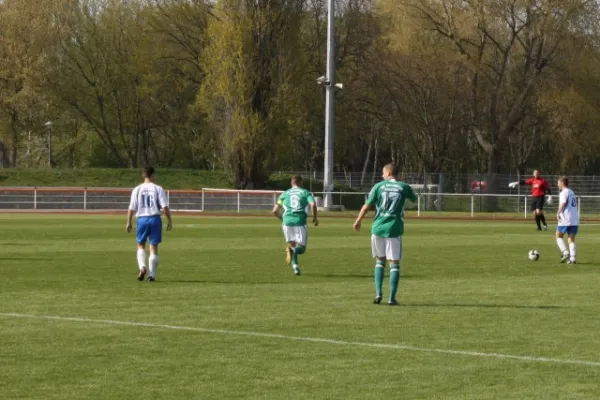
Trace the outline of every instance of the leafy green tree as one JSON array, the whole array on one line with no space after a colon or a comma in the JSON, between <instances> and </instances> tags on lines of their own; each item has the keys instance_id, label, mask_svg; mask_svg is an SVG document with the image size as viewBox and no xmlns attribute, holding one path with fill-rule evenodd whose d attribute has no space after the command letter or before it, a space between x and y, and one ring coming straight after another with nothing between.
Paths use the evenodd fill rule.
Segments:
<instances>
[{"instance_id":1,"label":"leafy green tree","mask_svg":"<svg viewBox=\"0 0 600 400\"><path fill-rule=\"evenodd\" d=\"M0 1L0 118L0 131L3 135L2 150L2 166L7 167L21 166L20 153L27 137L33 137L38 142L42 141L46 136L44 127L51 101L42 88L44 76L43 72L49 63L47 48L49 40L48 29L51 22L48 13L49 1L27 2L15 0Z\"/></svg>"},{"instance_id":2,"label":"leafy green tree","mask_svg":"<svg viewBox=\"0 0 600 400\"><path fill-rule=\"evenodd\" d=\"M224 0L218 2L214 11L215 16L210 22L208 30L209 40L205 53L206 75L199 101L206 111L208 120L213 126L222 146L221 150L227 169L231 171L240 187L250 187L264 184L269 169L277 157L289 157L292 147L275 152L278 140L288 137L295 138L300 134L295 128L295 120L291 119L299 102L296 95L297 81L300 76L296 60L304 0L242 1Z\"/></svg>"}]
</instances>

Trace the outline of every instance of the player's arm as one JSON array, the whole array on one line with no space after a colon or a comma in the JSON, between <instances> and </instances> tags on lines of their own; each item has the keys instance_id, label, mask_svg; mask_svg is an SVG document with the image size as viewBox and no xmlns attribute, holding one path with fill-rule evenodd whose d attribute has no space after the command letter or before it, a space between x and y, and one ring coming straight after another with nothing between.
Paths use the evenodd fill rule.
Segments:
<instances>
[{"instance_id":1,"label":"player's arm","mask_svg":"<svg viewBox=\"0 0 600 400\"><path fill-rule=\"evenodd\" d=\"M357 217L353 226L354 230L358 232L361 228L362 221L365 217L367 215L368 211L374 208L376 203L377 193L376 189L374 187L370 193L365 203L359 212Z\"/></svg>"},{"instance_id":2,"label":"player's arm","mask_svg":"<svg viewBox=\"0 0 600 400\"><path fill-rule=\"evenodd\" d=\"M273 208L272 212L276 218L282 221L281 208L280 204L278 203L276 203Z\"/></svg>"},{"instance_id":3,"label":"player's arm","mask_svg":"<svg viewBox=\"0 0 600 400\"><path fill-rule=\"evenodd\" d=\"M372 207L368 204L364 204L360 211L353 226L354 230L358 232L361 228L361 225L362 221L367 214L370 209L372 209Z\"/></svg>"},{"instance_id":4,"label":"player's arm","mask_svg":"<svg viewBox=\"0 0 600 400\"><path fill-rule=\"evenodd\" d=\"M405 188L406 198L412 201L412 202L416 202L418 200L416 195L414 192L414 191L411 186L407 184Z\"/></svg>"},{"instance_id":5,"label":"player's arm","mask_svg":"<svg viewBox=\"0 0 600 400\"><path fill-rule=\"evenodd\" d=\"M559 196L559 206L557 212L557 220L560 221L562 217L561 216L561 215L565 208L567 204L567 196L563 193L567 191L563 191Z\"/></svg>"},{"instance_id":6,"label":"player's arm","mask_svg":"<svg viewBox=\"0 0 600 400\"><path fill-rule=\"evenodd\" d=\"M285 192L281 194L273 208L272 212L276 218L280 220L281 221L283 221L281 210L283 204L285 199Z\"/></svg>"},{"instance_id":7,"label":"player's arm","mask_svg":"<svg viewBox=\"0 0 600 400\"><path fill-rule=\"evenodd\" d=\"M319 225L318 216L318 210L317 205L312 193L308 193L308 201L311 209L311 213L313 217L312 221L314 226L318 226Z\"/></svg>"},{"instance_id":8,"label":"player's arm","mask_svg":"<svg viewBox=\"0 0 600 400\"><path fill-rule=\"evenodd\" d=\"M161 210L165 215L167 219L168 223L167 224L167 231L170 231L172 228L172 218L171 213L169 207L168 200L165 192L161 187L158 194L159 200L159 205L161 209Z\"/></svg>"},{"instance_id":9,"label":"player's arm","mask_svg":"<svg viewBox=\"0 0 600 400\"><path fill-rule=\"evenodd\" d=\"M547 195L547 202L548 204L552 204L552 194L551 187L548 183L548 182L544 180L544 186L545 192Z\"/></svg>"},{"instance_id":10,"label":"player's arm","mask_svg":"<svg viewBox=\"0 0 600 400\"><path fill-rule=\"evenodd\" d=\"M527 180L523 180L511 182L508 186L511 188L515 188L520 185L532 185L533 179L529 179Z\"/></svg>"},{"instance_id":11,"label":"player's arm","mask_svg":"<svg viewBox=\"0 0 600 400\"><path fill-rule=\"evenodd\" d=\"M316 202L312 201L314 202L310 203L312 215L313 217L313 224L314 226L318 226L319 225L318 216L318 208Z\"/></svg>"},{"instance_id":12,"label":"player's arm","mask_svg":"<svg viewBox=\"0 0 600 400\"><path fill-rule=\"evenodd\" d=\"M172 228L172 218L169 206L164 206L162 209L166 217L168 222L167 225L167 231L170 231Z\"/></svg>"},{"instance_id":13,"label":"player's arm","mask_svg":"<svg viewBox=\"0 0 600 400\"><path fill-rule=\"evenodd\" d=\"M138 208L137 199L137 189L134 189L131 196L130 203L128 209L126 227L126 231L127 233L131 232L132 226L132 220L134 213L135 212L136 212Z\"/></svg>"},{"instance_id":14,"label":"player's arm","mask_svg":"<svg viewBox=\"0 0 600 400\"><path fill-rule=\"evenodd\" d=\"M132 226L132 220L135 210L129 209L128 210L127 216L126 231L127 233L131 232Z\"/></svg>"}]
</instances>

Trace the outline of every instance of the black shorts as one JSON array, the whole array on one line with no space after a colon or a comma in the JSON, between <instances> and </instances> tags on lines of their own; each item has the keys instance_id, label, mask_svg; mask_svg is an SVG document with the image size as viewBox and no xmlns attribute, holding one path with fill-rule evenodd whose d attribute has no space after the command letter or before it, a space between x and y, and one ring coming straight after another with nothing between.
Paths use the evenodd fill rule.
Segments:
<instances>
[{"instance_id":1,"label":"black shorts","mask_svg":"<svg viewBox=\"0 0 600 400\"><path fill-rule=\"evenodd\" d=\"M534 196L536 197L532 197L531 208L532 211L535 211L537 209L543 210L545 200L545 196Z\"/></svg>"}]
</instances>

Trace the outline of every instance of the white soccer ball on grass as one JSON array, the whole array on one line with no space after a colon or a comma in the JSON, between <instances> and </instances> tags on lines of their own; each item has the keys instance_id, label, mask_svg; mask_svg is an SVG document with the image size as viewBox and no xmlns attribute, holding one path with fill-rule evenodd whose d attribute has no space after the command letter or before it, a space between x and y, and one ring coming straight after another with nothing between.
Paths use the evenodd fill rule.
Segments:
<instances>
[{"instance_id":1,"label":"white soccer ball on grass","mask_svg":"<svg viewBox=\"0 0 600 400\"><path fill-rule=\"evenodd\" d=\"M533 249L535 250L530 250L528 254L528 258L532 261L536 261L540 258L540 254L537 250Z\"/></svg>"}]
</instances>

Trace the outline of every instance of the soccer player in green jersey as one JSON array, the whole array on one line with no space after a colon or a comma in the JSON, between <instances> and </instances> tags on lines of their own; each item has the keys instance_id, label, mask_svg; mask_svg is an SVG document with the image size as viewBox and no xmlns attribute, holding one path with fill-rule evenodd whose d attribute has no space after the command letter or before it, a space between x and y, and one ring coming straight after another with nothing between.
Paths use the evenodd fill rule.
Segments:
<instances>
[{"instance_id":1,"label":"soccer player in green jersey","mask_svg":"<svg viewBox=\"0 0 600 400\"><path fill-rule=\"evenodd\" d=\"M382 288L384 277L384 271L386 260L390 261L390 291L388 305L398 305L396 298L400 275L400 261L402 257L402 236L404 232L404 206L406 199L417 202L417 197L409 185L396 179L399 172L395 164L388 164L383 167L382 176L384 180L373 187L354 224L354 231L360 231L362 220L370 209L375 209L376 211L371 231L371 244L373 257L377 259L374 272L376 295L373 303L380 304L383 294Z\"/></svg>"},{"instance_id":2,"label":"soccer player in green jersey","mask_svg":"<svg viewBox=\"0 0 600 400\"><path fill-rule=\"evenodd\" d=\"M292 187L288 190L281 194L273 209L273 214L283 222L283 231L285 239L288 244L286 251L286 263L291 265L296 276L301 274L298 262L298 256L305 253L307 242L307 228L306 224L309 205L312 212L314 226L318 226L317 207L313 195L308 191L302 187L302 176L293 176L291 180Z\"/></svg>"}]
</instances>

